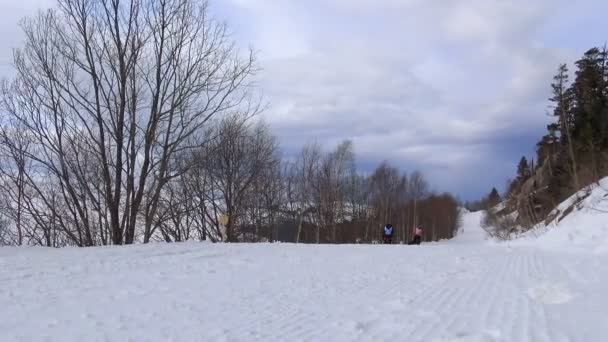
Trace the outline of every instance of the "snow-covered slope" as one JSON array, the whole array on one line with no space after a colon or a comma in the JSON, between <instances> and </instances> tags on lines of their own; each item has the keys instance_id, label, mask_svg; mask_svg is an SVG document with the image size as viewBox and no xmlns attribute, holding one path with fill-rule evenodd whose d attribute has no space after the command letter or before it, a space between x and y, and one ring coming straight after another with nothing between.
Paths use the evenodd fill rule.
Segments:
<instances>
[{"instance_id":1,"label":"snow-covered slope","mask_svg":"<svg viewBox=\"0 0 608 342\"><path fill-rule=\"evenodd\" d=\"M567 341L604 342L608 335L608 297L604 288L608 281L608 256L579 253L571 255L529 246L506 247L482 243L477 225L479 214L470 214L464 221L463 234L454 241L418 246L352 245L330 246L275 244L181 244L78 249L0 248L0 341L413 341L533 341L538 342Z\"/></svg>"},{"instance_id":2,"label":"snow-covered slope","mask_svg":"<svg viewBox=\"0 0 608 342\"><path fill-rule=\"evenodd\" d=\"M549 217L554 217L552 222L546 226L542 226L528 233L521 239L513 243L531 245L546 248L572 252L608 253L608 177L597 184L581 191L559 205Z\"/></svg>"},{"instance_id":3,"label":"snow-covered slope","mask_svg":"<svg viewBox=\"0 0 608 342\"><path fill-rule=\"evenodd\" d=\"M454 238L450 240L450 243L480 243L486 240L488 236L485 230L481 227L481 221L483 217L484 213L483 211L471 212L465 209L461 209L461 224L457 234Z\"/></svg>"}]
</instances>

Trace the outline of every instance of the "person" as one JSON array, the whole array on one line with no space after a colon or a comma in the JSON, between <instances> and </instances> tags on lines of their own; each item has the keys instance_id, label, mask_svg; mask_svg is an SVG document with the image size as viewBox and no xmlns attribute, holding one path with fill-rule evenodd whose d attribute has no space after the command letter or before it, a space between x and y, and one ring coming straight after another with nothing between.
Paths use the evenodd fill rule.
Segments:
<instances>
[{"instance_id":1,"label":"person","mask_svg":"<svg viewBox=\"0 0 608 342\"><path fill-rule=\"evenodd\" d=\"M419 226L418 226L414 228L414 233L413 231L414 236L412 240L408 245L420 245L422 237L423 231L421 227Z\"/></svg>"},{"instance_id":2,"label":"person","mask_svg":"<svg viewBox=\"0 0 608 342\"><path fill-rule=\"evenodd\" d=\"M384 244L391 244L392 242L393 231L393 227L391 224L387 224L384 228L384 232L383 236Z\"/></svg>"}]
</instances>

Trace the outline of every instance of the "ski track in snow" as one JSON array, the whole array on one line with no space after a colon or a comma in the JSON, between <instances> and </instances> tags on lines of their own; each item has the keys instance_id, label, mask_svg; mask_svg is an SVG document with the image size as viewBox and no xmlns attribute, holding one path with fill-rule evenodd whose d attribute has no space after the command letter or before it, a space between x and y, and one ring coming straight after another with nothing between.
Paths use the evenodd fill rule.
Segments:
<instances>
[{"instance_id":1,"label":"ski track in snow","mask_svg":"<svg viewBox=\"0 0 608 342\"><path fill-rule=\"evenodd\" d=\"M464 235L452 241L418 246L347 245L341 246L321 246L276 244L254 245L186 244L51 250L38 248L0 248L0 341L435 341L532 341L539 342L608 341L608 297L605 293L608 276L607 256L581 253L562 253L525 246L485 245L482 234L473 226L479 216L467 214Z\"/></svg>"}]
</instances>

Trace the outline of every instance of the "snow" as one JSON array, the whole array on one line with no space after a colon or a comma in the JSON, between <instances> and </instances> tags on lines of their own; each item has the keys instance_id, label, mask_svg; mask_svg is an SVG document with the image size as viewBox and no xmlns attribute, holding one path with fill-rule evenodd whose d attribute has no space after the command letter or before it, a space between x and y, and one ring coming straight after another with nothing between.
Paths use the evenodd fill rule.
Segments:
<instances>
[{"instance_id":1,"label":"snow","mask_svg":"<svg viewBox=\"0 0 608 342\"><path fill-rule=\"evenodd\" d=\"M537 246L541 248L558 250L563 252L572 253L608 254L608 177L596 184L574 195L559 205L553 213L558 215L552 222L545 226L541 226L527 234L523 238L513 242L512 244Z\"/></svg>"},{"instance_id":2,"label":"snow","mask_svg":"<svg viewBox=\"0 0 608 342\"><path fill-rule=\"evenodd\" d=\"M537 238L530 237L518 243L500 244L487 242L479 224L482 214L464 212L462 230L454 240L418 246L392 245L205 244L201 243L165 244L78 249L0 248L0 341L506 341L592 341L604 342L608 333L608 296L605 290L608 279L608 254L568 247L550 232ZM580 224L602 227L601 216L582 210L572 214L560 223L569 233ZM600 239L586 242L588 247L605 242ZM555 229L554 235L568 235ZM592 235L584 235L579 239L590 239Z\"/></svg>"},{"instance_id":3,"label":"snow","mask_svg":"<svg viewBox=\"0 0 608 342\"><path fill-rule=\"evenodd\" d=\"M481 227L481 223L484 214L483 211L475 212L470 212L465 209L461 209L461 215L462 221L457 235L449 242L456 243L454 242L463 243L480 243L487 240L487 234L485 230Z\"/></svg>"}]
</instances>

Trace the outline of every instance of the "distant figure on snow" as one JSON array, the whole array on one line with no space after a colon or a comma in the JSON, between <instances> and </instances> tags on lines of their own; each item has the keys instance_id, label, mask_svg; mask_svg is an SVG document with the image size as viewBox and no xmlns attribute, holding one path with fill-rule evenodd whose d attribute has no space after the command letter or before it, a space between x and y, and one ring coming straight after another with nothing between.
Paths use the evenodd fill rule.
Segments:
<instances>
[{"instance_id":1,"label":"distant figure on snow","mask_svg":"<svg viewBox=\"0 0 608 342\"><path fill-rule=\"evenodd\" d=\"M391 244L392 242L393 231L393 227L391 224L387 224L384 228L384 232L383 236L384 244Z\"/></svg>"},{"instance_id":2,"label":"distant figure on snow","mask_svg":"<svg viewBox=\"0 0 608 342\"><path fill-rule=\"evenodd\" d=\"M416 226L413 233L414 235L413 240L409 242L408 245L420 245L423 232L422 228L420 226Z\"/></svg>"}]
</instances>

